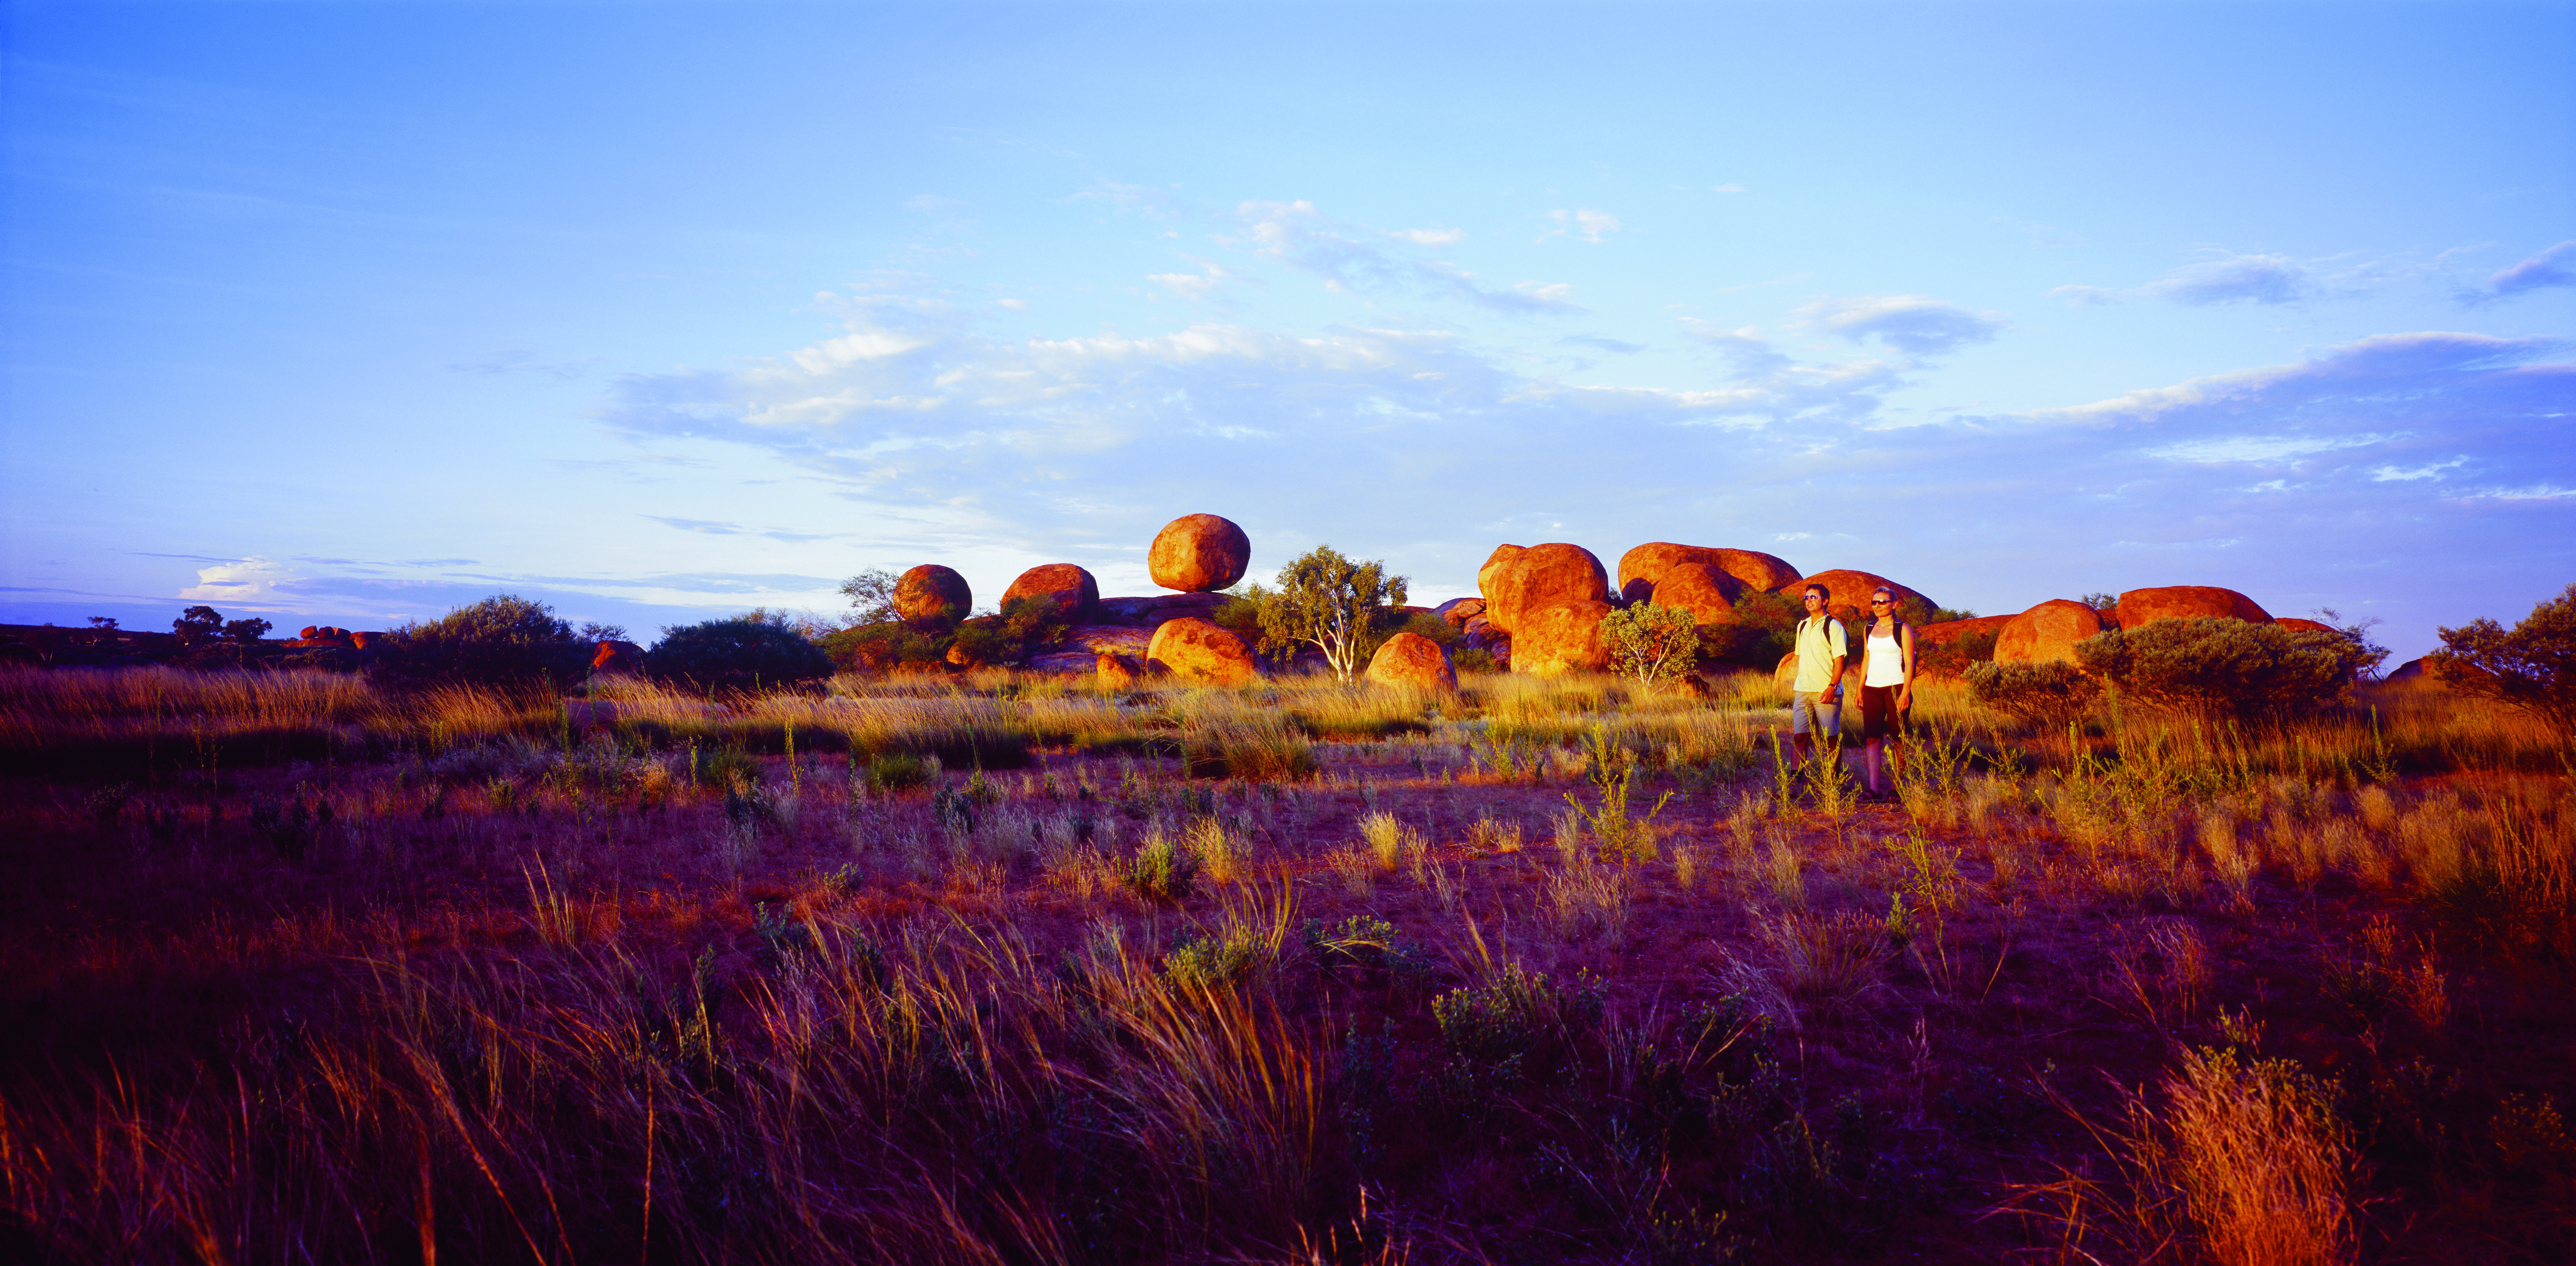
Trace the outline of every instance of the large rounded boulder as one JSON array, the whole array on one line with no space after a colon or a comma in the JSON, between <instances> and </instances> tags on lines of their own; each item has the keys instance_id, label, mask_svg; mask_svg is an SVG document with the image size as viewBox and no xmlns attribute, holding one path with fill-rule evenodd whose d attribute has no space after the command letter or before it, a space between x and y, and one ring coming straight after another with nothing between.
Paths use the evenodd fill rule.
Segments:
<instances>
[{"instance_id":1,"label":"large rounded boulder","mask_svg":"<svg viewBox=\"0 0 2576 1266\"><path fill-rule=\"evenodd\" d=\"M1525 615L1544 607L1567 602L1589 601L1601 606L1607 591L1607 575L1595 555L1578 545L1551 542L1527 549L1503 564L1488 588L1486 617L1492 626L1517 638Z\"/></svg>"},{"instance_id":2,"label":"large rounded boulder","mask_svg":"<svg viewBox=\"0 0 2576 1266\"><path fill-rule=\"evenodd\" d=\"M1408 632L1398 632L1382 644L1373 655L1365 670L1365 679L1373 685L1418 690L1455 691L1457 684L1453 663L1446 649L1434 639Z\"/></svg>"},{"instance_id":3,"label":"large rounded boulder","mask_svg":"<svg viewBox=\"0 0 2576 1266\"><path fill-rule=\"evenodd\" d=\"M1164 588L1185 592L1216 592L1241 581L1249 562L1249 541L1242 529L1228 519L1212 514L1192 514L1173 520L1158 533L1150 548L1148 563L1153 582Z\"/></svg>"},{"instance_id":4,"label":"large rounded boulder","mask_svg":"<svg viewBox=\"0 0 2576 1266\"><path fill-rule=\"evenodd\" d=\"M1664 571L1651 590L1651 601L1659 607L1678 607L1690 610L1702 626L1732 623L1735 617L1734 602L1747 590L1744 582L1713 564L1693 562L1676 565ZM1631 585L1645 579L1639 576Z\"/></svg>"},{"instance_id":5,"label":"large rounded boulder","mask_svg":"<svg viewBox=\"0 0 2576 1266\"><path fill-rule=\"evenodd\" d=\"M2208 617L2232 618L2259 624L2273 623L2273 618L2247 596L2229 589L2206 586L2171 586L2127 591L2120 595L2116 611L2117 624L2123 629L2135 629L2157 620Z\"/></svg>"},{"instance_id":6,"label":"large rounded boulder","mask_svg":"<svg viewBox=\"0 0 2576 1266\"><path fill-rule=\"evenodd\" d=\"M1068 624L1084 624L1092 618L1100 597L1096 578L1085 569L1075 564L1059 563L1039 566L1023 572L1004 592L1000 606L1007 611L1014 602L1030 599L1041 599L1049 605L1054 620Z\"/></svg>"},{"instance_id":7,"label":"large rounded boulder","mask_svg":"<svg viewBox=\"0 0 2576 1266\"><path fill-rule=\"evenodd\" d=\"M2102 632L2105 626L2098 610L2079 602L2057 599L2044 602L2009 619L1998 632L1992 656L1997 663L2074 662L2073 644Z\"/></svg>"},{"instance_id":8,"label":"large rounded boulder","mask_svg":"<svg viewBox=\"0 0 2576 1266\"><path fill-rule=\"evenodd\" d=\"M1746 588L1765 592L1782 588L1801 579L1799 571L1781 558L1758 551L1654 542L1636 546L1621 556L1617 577L1623 594L1634 581L1645 580L1650 591L1672 567L1687 564L1711 565L1740 582Z\"/></svg>"},{"instance_id":9,"label":"large rounded boulder","mask_svg":"<svg viewBox=\"0 0 2576 1266\"><path fill-rule=\"evenodd\" d=\"M924 564L905 571L898 580L891 598L897 617L915 625L952 624L967 617L972 607L972 591L961 574L943 565Z\"/></svg>"},{"instance_id":10,"label":"large rounded boulder","mask_svg":"<svg viewBox=\"0 0 2576 1266\"><path fill-rule=\"evenodd\" d=\"M1871 593L1878 587L1887 586L1901 608L1910 599L1919 601L1925 611L1939 608L1937 604L1920 592L1876 574L1852 569L1835 569L1808 575L1786 588L1793 598L1802 593L1808 584L1826 585L1830 595L1828 607L1832 614L1846 622L1855 636L1870 613L1868 604Z\"/></svg>"},{"instance_id":11,"label":"large rounded boulder","mask_svg":"<svg viewBox=\"0 0 2576 1266\"><path fill-rule=\"evenodd\" d=\"M1525 610L1511 637L1511 662L1515 671L1549 675L1581 670L1599 670L1608 667L1610 655L1601 634L1601 624L1614 608L1598 598L1557 602Z\"/></svg>"},{"instance_id":12,"label":"large rounded boulder","mask_svg":"<svg viewBox=\"0 0 2576 1266\"><path fill-rule=\"evenodd\" d=\"M1251 680L1258 674L1253 650L1241 637L1217 624L1192 616L1163 622L1154 633L1146 655L1147 668L1159 668L1178 678L1218 685L1237 685Z\"/></svg>"},{"instance_id":13,"label":"large rounded boulder","mask_svg":"<svg viewBox=\"0 0 2576 1266\"><path fill-rule=\"evenodd\" d=\"M1490 602L1497 591L1498 579L1505 567L1525 552L1527 547L1508 543L1497 546L1480 567L1478 578L1479 594Z\"/></svg>"}]
</instances>

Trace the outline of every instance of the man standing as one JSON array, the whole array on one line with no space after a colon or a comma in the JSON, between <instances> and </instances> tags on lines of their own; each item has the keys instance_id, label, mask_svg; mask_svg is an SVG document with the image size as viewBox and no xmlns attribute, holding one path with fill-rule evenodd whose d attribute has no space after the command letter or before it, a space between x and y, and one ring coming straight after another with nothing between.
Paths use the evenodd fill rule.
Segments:
<instances>
[{"instance_id":1,"label":"man standing","mask_svg":"<svg viewBox=\"0 0 2576 1266\"><path fill-rule=\"evenodd\" d=\"M1795 648L1798 660L1791 707L1791 733L1799 762L1808 761L1812 748L1811 730L1820 726L1828 738L1838 738L1840 726L1841 681L1849 649L1844 625L1828 613L1831 592L1823 583L1806 585L1802 601L1807 614L1797 626Z\"/></svg>"}]
</instances>

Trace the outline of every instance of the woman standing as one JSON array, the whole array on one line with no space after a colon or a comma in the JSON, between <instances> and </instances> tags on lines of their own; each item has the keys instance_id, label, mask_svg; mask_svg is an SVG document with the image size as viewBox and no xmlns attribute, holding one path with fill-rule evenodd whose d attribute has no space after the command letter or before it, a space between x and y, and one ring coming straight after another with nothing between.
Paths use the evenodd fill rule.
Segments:
<instances>
[{"instance_id":1,"label":"woman standing","mask_svg":"<svg viewBox=\"0 0 2576 1266\"><path fill-rule=\"evenodd\" d=\"M1895 614L1892 590L1882 587L1874 590L1870 602L1870 617L1862 640L1861 733L1864 743L1864 791L1867 798L1885 800L1894 798L1884 768L1883 746L1891 736L1903 738L1911 702L1911 681L1915 665L1914 630Z\"/></svg>"}]
</instances>

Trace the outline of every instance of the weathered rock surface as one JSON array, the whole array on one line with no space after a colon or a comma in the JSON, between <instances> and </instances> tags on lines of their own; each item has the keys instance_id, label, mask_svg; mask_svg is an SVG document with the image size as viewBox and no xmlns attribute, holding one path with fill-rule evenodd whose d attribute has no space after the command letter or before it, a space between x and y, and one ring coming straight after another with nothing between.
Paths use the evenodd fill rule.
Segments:
<instances>
[{"instance_id":1,"label":"weathered rock surface","mask_svg":"<svg viewBox=\"0 0 2576 1266\"><path fill-rule=\"evenodd\" d=\"M304 626L297 635L298 640L313 640L320 636L319 626Z\"/></svg>"},{"instance_id":2,"label":"weathered rock surface","mask_svg":"<svg viewBox=\"0 0 2576 1266\"><path fill-rule=\"evenodd\" d=\"M1513 670L1544 675L1564 672L1607 668L1610 656L1601 636L1600 623L1614 608L1597 598L1556 602L1524 611L1520 627L1511 635Z\"/></svg>"},{"instance_id":3,"label":"weathered rock surface","mask_svg":"<svg viewBox=\"0 0 2576 1266\"><path fill-rule=\"evenodd\" d=\"M2171 586L2127 591L2120 595L2116 612L2117 623L2121 629L2134 629L2159 619L2206 617L2234 618L2254 623L2272 623L2272 617L2248 597L2230 589L2206 586Z\"/></svg>"},{"instance_id":4,"label":"weathered rock surface","mask_svg":"<svg viewBox=\"0 0 2576 1266\"><path fill-rule=\"evenodd\" d=\"M1066 635L1051 649L1059 651L1122 655L1141 660L1148 652L1153 635L1151 630L1139 627L1112 625L1079 625L1068 630Z\"/></svg>"},{"instance_id":5,"label":"weathered rock surface","mask_svg":"<svg viewBox=\"0 0 2576 1266\"><path fill-rule=\"evenodd\" d=\"M1083 567L1067 563L1042 565L1025 571L1004 591L1000 606L1006 610L1015 602L1027 599L1043 599L1051 605L1055 619L1071 624L1081 624L1091 619L1100 597L1096 578Z\"/></svg>"},{"instance_id":6,"label":"weathered rock surface","mask_svg":"<svg viewBox=\"0 0 2576 1266\"><path fill-rule=\"evenodd\" d=\"M1789 587L1793 598L1803 592L1808 584L1825 584L1830 592L1829 607L1832 613L1850 626L1851 635L1856 637L1869 612L1868 601L1873 589L1883 585L1889 587L1898 603L1903 604L1910 598L1920 600L1926 609L1937 609L1939 605L1920 592L1876 574L1852 569L1834 569L1808 575Z\"/></svg>"},{"instance_id":7,"label":"weathered rock surface","mask_svg":"<svg viewBox=\"0 0 2576 1266\"><path fill-rule=\"evenodd\" d=\"M1734 603L1746 590L1745 582L1711 563L1684 562L1664 570L1660 579L1652 585L1651 594L1655 606L1688 608L1701 626L1733 623L1735 618ZM1632 585L1643 582L1640 576Z\"/></svg>"},{"instance_id":8,"label":"weathered rock surface","mask_svg":"<svg viewBox=\"0 0 2576 1266\"><path fill-rule=\"evenodd\" d=\"M1502 567L1526 551L1526 547L1514 544L1503 544L1497 546L1480 568L1478 579L1479 593L1490 603L1496 592L1496 579Z\"/></svg>"},{"instance_id":9,"label":"weathered rock surface","mask_svg":"<svg viewBox=\"0 0 2576 1266\"><path fill-rule=\"evenodd\" d=\"M2420 657L2402 663L2385 675L2384 680L2390 682L2429 680L2434 678L2428 673L2426 661Z\"/></svg>"},{"instance_id":10,"label":"weathered rock surface","mask_svg":"<svg viewBox=\"0 0 2576 1266\"><path fill-rule=\"evenodd\" d=\"M1112 689L1127 689L1136 685L1143 673L1142 659L1116 654L1102 653L1095 656L1095 670L1100 686Z\"/></svg>"},{"instance_id":11,"label":"weathered rock surface","mask_svg":"<svg viewBox=\"0 0 2576 1266\"><path fill-rule=\"evenodd\" d=\"M2331 633L2338 632L2333 626L2314 620L2295 617L2276 618L2274 623L2287 628L2302 631Z\"/></svg>"},{"instance_id":12,"label":"weathered rock surface","mask_svg":"<svg viewBox=\"0 0 2576 1266\"><path fill-rule=\"evenodd\" d=\"M892 596L892 603L899 618L913 624L949 624L964 619L972 609L972 592L965 579L951 568L934 564L923 564L907 570L898 580Z\"/></svg>"},{"instance_id":13,"label":"weathered rock surface","mask_svg":"<svg viewBox=\"0 0 2576 1266\"><path fill-rule=\"evenodd\" d=\"M643 671L644 648L634 642L621 640L604 640L596 642L591 668L594 673L640 675Z\"/></svg>"},{"instance_id":14,"label":"weathered rock surface","mask_svg":"<svg viewBox=\"0 0 2576 1266\"><path fill-rule=\"evenodd\" d=\"M2103 631L2104 625L2100 612L2082 603L2063 599L2048 600L2012 617L1998 633L1993 658L2000 663L2074 662L2073 644ZM1922 644L1918 634L1918 656Z\"/></svg>"},{"instance_id":15,"label":"weathered rock surface","mask_svg":"<svg viewBox=\"0 0 2576 1266\"><path fill-rule=\"evenodd\" d=\"M1431 638L1407 632L1399 632L1383 643L1373 655L1365 670L1365 680L1374 685L1412 689L1454 691L1457 685L1454 667L1446 649Z\"/></svg>"},{"instance_id":16,"label":"weathered rock surface","mask_svg":"<svg viewBox=\"0 0 2576 1266\"><path fill-rule=\"evenodd\" d=\"M1155 631L1147 653L1148 669L1158 666L1178 677L1219 685L1236 685L1250 680L1258 673L1253 651L1238 635L1216 624L1193 616L1164 621Z\"/></svg>"},{"instance_id":17,"label":"weathered rock surface","mask_svg":"<svg viewBox=\"0 0 2576 1266\"><path fill-rule=\"evenodd\" d=\"M1155 583L1168 589L1189 592L1210 592L1227 588L1242 579L1249 560L1249 539L1239 526L1214 514L1190 514L1170 522L1158 533L1149 550L1149 570Z\"/></svg>"},{"instance_id":18,"label":"weathered rock surface","mask_svg":"<svg viewBox=\"0 0 2576 1266\"><path fill-rule=\"evenodd\" d=\"M1230 600L1223 594L1194 592L1101 598L1096 604L1097 618L1101 624L1126 623L1149 629L1167 620L1189 616L1205 618Z\"/></svg>"},{"instance_id":19,"label":"weathered rock surface","mask_svg":"<svg viewBox=\"0 0 2576 1266\"><path fill-rule=\"evenodd\" d=\"M1683 697L1704 701L1712 697L1713 692L1710 683L1698 673L1689 673L1678 679L1674 687L1675 693Z\"/></svg>"},{"instance_id":20,"label":"weathered rock surface","mask_svg":"<svg viewBox=\"0 0 2576 1266\"><path fill-rule=\"evenodd\" d=\"M1799 659L1798 653L1792 651L1781 658L1775 667L1773 674L1776 684L1784 690L1793 687L1797 675Z\"/></svg>"},{"instance_id":21,"label":"weathered rock surface","mask_svg":"<svg viewBox=\"0 0 2576 1266\"><path fill-rule=\"evenodd\" d=\"M1564 543L1549 543L1530 548L1507 560L1492 577L1485 617L1496 628L1517 638L1527 613L1562 603L1587 601L1606 608L1607 575L1596 557L1580 546Z\"/></svg>"},{"instance_id":22,"label":"weathered rock surface","mask_svg":"<svg viewBox=\"0 0 2576 1266\"><path fill-rule=\"evenodd\" d=\"M1079 675L1094 673L1099 656L1089 651L1043 653L1030 656L1025 665L1027 671L1038 673Z\"/></svg>"},{"instance_id":23,"label":"weathered rock surface","mask_svg":"<svg viewBox=\"0 0 2576 1266\"><path fill-rule=\"evenodd\" d=\"M1631 548L1619 560L1618 578L1623 595L1633 580L1646 579L1649 590L1661 582L1664 573L1674 566L1686 563L1712 565L1755 591L1777 590L1801 579L1800 573L1783 559L1759 551L1653 542Z\"/></svg>"},{"instance_id":24,"label":"weathered rock surface","mask_svg":"<svg viewBox=\"0 0 2576 1266\"><path fill-rule=\"evenodd\" d=\"M1470 619L1483 614L1488 603L1482 598L1462 597L1447 601L1434 608L1433 614L1447 623L1463 627Z\"/></svg>"}]
</instances>

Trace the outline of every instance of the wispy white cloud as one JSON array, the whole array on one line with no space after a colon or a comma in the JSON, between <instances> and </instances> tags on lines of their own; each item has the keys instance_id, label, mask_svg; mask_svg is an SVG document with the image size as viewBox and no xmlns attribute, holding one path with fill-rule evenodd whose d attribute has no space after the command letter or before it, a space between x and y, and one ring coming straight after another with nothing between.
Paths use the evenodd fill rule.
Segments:
<instances>
[{"instance_id":1,"label":"wispy white cloud","mask_svg":"<svg viewBox=\"0 0 2576 1266\"><path fill-rule=\"evenodd\" d=\"M1559 209L1547 212L1547 218L1559 226L1540 235L1535 241L1542 242L1572 234L1589 243L1602 243L1608 234L1620 231L1623 226L1618 217L1610 213L1587 209Z\"/></svg>"},{"instance_id":2,"label":"wispy white cloud","mask_svg":"<svg viewBox=\"0 0 2576 1266\"><path fill-rule=\"evenodd\" d=\"M2005 325L2001 313L1974 313L1928 297L1911 295L1885 295L1817 299L1795 311L1796 320L1858 342L1871 337L1896 350L1920 357L1951 352L1966 344L1990 342Z\"/></svg>"},{"instance_id":3,"label":"wispy white cloud","mask_svg":"<svg viewBox=\"0 0 2576 1266\"><path fill-rule=\"evenodd\" d=\"M2504 297L2539 289L2576 285L2576 240L2561 242L2508 268L2498 271L2488 279L2487 294L2493 297Z\"/></svg>"},{"instance_id":4,"label":"wispy white cloud","mask_svg":"<svg viewBox=\"0 0 2576 1266\"><path fill-rule=\"evenodd\" d=\"M2309 270L2302 265L2283 256L2267 254L2226 255L2189 265L2168 276L2138 288L2138 294L2198 306L2245 302L2271 305L2295 303L2313 294Z\"/></svg>"},{"instance_id":5,"label":"wispy white cloud","mask_svg":"<svg viewBox=\"0 0 2576 1266\"><path fill-rule=\"evenodd\" d=\"M1512 316L1579 312L1584 309L1563 297L1568 288L1525 282L1516 287L1496 289L1479 284L1474 274L1449 263L1390 255L1368 238L1385 236L1344 226L1323 214L1308 200L1288 202L1247 201L1239 205L1235 216L1246 229L1257 254L1321 278L1330 290L1360 292L1400 288L1435 298L1456 300Z\"/></svg>"},{"instance_id":6,"label":"wispy white cloud","mask_svg":"<svg viewBox=\"0 0 2576 1266\"><path fill-rule=\"evenodd\" d=\"M1429 228L1393 230L1387 231L1387 236L1423 247L1438 247L1454 245L1464 241L1467 235L1462 229Z\"/></svg>"}]
</instances>

